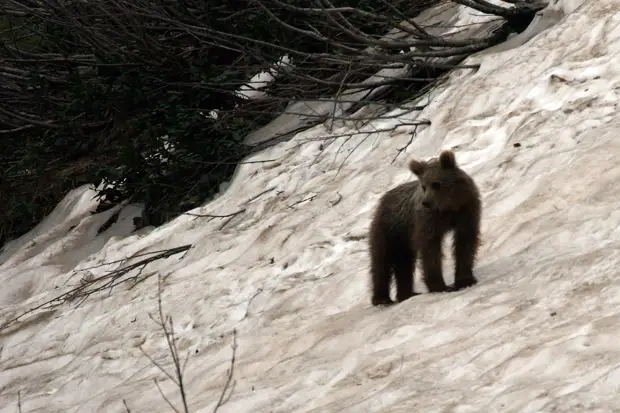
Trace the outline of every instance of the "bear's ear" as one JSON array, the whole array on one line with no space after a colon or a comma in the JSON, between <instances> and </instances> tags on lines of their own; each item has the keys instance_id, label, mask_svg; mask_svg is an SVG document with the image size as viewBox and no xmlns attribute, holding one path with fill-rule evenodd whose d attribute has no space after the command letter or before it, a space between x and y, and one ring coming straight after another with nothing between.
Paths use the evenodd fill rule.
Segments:
<instances>
[{"instance_id":1,"label":"bear's ear","mask_svg":"<svg viewBox=\"0 0 620 413\"><path fill-rule=\"evenodd\" d=\"M423 174L426 169L427 165L427 163L423 161L419 161L414 159L415 160L411 160L409 164L409 168L415 175L419 177Z\"/></svg>"},{"instance_id":2,"label":"bear's ear","mask_svg":"<svg viewBox=\"0 0 620 413\"><path fill-rule=\"evenodd\" d=\"M441 167L445 169L453 168L456 166L456 162L454 153L450 150L446 150L441 153L439 158Z\"/></svg>"}]
</instances>

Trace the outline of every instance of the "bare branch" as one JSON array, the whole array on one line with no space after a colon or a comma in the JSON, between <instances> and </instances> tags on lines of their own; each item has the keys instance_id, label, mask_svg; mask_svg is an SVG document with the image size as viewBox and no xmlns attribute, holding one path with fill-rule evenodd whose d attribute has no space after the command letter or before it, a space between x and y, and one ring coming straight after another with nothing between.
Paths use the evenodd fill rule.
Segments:
<instances>
[{"instance_id":1,"label":"bare branch","mask_svg":"<svg viewBox=\"0 0 620 413\"><path fill-rule=\"evenodd\" d=\"M224 397L226 393L229 389L230 385L234 372L234 368L236 356L237 342L237 334L236 329L233 329L233 339L231 360L227 378L219 399L214 408L213 413L216 413L221 406L225 403ZM229 399L232 392L232 388L231 392L228 397Z\"/></svg>"},{"instance_id":2,"label":"bare branch","mask_svg":"<svg viewBox=\"0 0 620 413\"><path fill-rule=\"evenodd\" d=\"M82 302L91 295L99 292L104 291L133 279L133 277L122 277L133 270L144 266L153 261L166 258L187 251L193 246L190 244L179 247L169 249L135 263L110 272L104 275L83 283L76 287L47 301L33 307L28 310L21 313L17 316L6 321L0 325L0 332L6 329L26 316L34 313L39 310L45 310L54 309L71 300L77 298L82 298ZM150 277L152 274L143 277Z\"/></svg>"}]
</instances>

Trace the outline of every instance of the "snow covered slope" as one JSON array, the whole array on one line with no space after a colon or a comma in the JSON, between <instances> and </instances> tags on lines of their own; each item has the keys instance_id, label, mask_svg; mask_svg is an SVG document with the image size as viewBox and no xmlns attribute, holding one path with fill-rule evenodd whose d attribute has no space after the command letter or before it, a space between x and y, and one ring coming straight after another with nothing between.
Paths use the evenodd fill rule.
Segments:
<instances>
[{"instance_id":1,"label":"snow covered slope","mask_svg":"<svg viewBox=\"0 0 620 413\"><path fill-rule=\"evenodd\" d=\"M124 209L117 223L98 237L96 231L114 211L90 217L91 191L76 189L35 233L9 246L0 257L0 323L67 290L86 274L75 271L92 266L87 277L100 276L122 264L96 266L151 251L193 244L189 252L147 264L140 276L163 275L162 309L174 318L181 356L192 353L184 373L190 412L213 412L224 386L231 360L232 330L238 332L232 394L218 412L314 412L610 412L620 410L620 122L618 107L620 88L620 3L616 0L592 0L569 5L574 12L524 45L511 50L472 57L466 62L481 62L479 72L460 71L430 96L430 104L418 117L433 121L391 165L397 150L407 144L412 127L353 138L342 146L343 138L322 149L316 138L327 134L321 126L254 157L274 161L243 165L225 194L191 213L227 215L243 210L229 220L183 215L161 228L128 235L136 209ZM129 288L126 284L53 312L44 312L0 332L0 413L16 412L19 390L22 412L127 412L137 413L171 412L152 380L157 377L169 400L181 407L176 387L142 353L138 346L169 371L171 360L162 331L148 316L157 311L157 276ZM387 189L413 178L405 167L409 157L429 158L445 147L455 147L457 161L476 178L484 198L483 244L476 269L479 285L457 293L425 294L385 310L369 306L367 230L376 201ZM376 122L376 129L390 128L400 120ZM451 281L451 264L447 255L446 274ZM342 160L357 147L341 169Z\"/></svg>"}]
</instances>

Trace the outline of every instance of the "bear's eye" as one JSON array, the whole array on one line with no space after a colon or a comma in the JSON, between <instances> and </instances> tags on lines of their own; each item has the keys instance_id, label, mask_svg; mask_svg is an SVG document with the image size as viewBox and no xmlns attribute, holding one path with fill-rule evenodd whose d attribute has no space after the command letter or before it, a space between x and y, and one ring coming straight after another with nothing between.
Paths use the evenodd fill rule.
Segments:
<instances>
[{"instance_id":1,"label":"bear's eye","mask_svg":"<svg viewBox=\"0 0 620 413\"><path fill-rule=\"evenodd\" d=\"M438 182L433 182L431 185L431 187L435 190L439 190L440 188L440 183Z\"/></svg>"},{"instance_id":2,"label":"bear's eye","mask_svg":"<svg viewBox=\"0 0 620 413\"><path fill-rule=\"evenodd\" d=\"M426 191L426 187L427 186L423 185L421 187L423 191Z\"/></svg>"}]
</instances>

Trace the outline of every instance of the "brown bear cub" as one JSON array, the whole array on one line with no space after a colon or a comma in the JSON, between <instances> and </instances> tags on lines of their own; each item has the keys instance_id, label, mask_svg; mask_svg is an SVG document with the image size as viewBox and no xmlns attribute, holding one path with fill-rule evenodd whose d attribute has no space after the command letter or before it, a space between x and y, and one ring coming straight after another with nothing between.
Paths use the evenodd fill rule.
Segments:
<instances>
[{"instance_id":1,"label":"brown bear cub","mask_svg":"<svg viewBox=\"0 0 620 413\"><path fill-rule=\"evenodd\" d=\"M430 292L456 291L477 284L473 272L473 266L479 244L481 211L482 207L478 188L472 178L457 166L454 153L448 150L442 152L438 158L427 162L411 160L408 168L418 177L417 181L405 183L390 190L380 199L370 229L369 239L371 260L372 304L376 306L394 304L389 295L393 270L397 288L396 301L401 302L415 295L413 284L416 258L420 255L424 281ZM442 273L442 242L445 234L454 229L455 283L449 287L445 284Z\"/></svg>"}]
</instances>

